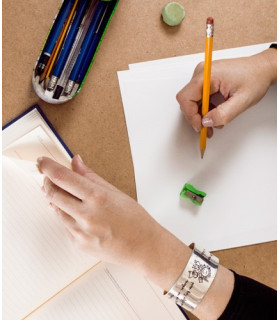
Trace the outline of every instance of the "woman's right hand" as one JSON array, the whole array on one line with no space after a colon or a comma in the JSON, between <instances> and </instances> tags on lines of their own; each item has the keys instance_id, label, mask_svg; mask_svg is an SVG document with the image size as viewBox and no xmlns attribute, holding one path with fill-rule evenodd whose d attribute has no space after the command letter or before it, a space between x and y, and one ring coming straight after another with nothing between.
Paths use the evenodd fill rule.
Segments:
<instances>
[{"instance_id":1,"label":"woman's right hand","mask_svg":"<svg viewBox=\"0 0 280 320\"><path fill-rule=\"evenodd\" d=\"M177 95L177 99L184 115L196 132L200 132L202 126L208 127L208 137L213 136L213 127L221 127L228 123L248 108L254 105L263 98L271 84L275 83L277 78L277 50L271 48L253 56L234 59L212 61L211 88L210 94L220 93L223 97L225 101L212 109L202 118L201 113L201 105L203 82L204 63L198 64L191 80Z\"/></svg>"}]
</instances>

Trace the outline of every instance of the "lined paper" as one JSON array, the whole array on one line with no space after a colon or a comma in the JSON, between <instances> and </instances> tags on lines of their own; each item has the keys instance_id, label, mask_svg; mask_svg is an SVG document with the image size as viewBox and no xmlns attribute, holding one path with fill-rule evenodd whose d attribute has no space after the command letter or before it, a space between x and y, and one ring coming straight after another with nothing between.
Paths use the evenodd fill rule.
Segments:
<instances>
[{"instance_id":1,"label":"lined paper","mask_svg":"<svg viewBox=\"0 0 280 320\"><path fill-rule=\"evenodd\" d=\"M49 302L27 318L30 320L70 320L83 319L106 320L148 320L152 319L171 320L184 320L185 318L174 302L166 298L164 304L158 295L164 295L158 288L152 289L151 285L143 278L129 270L122 267L106 263L101 263L96 267Z\"/></svg>"},{"instance_id":2,"label":"lined paper","mask_svg":"<svg viewBox=\"0 0 280 320\"><path fill-rule=\"evenodd\" d=\"M37 110L33 110L26 118L20 119L18 123L4 130L3 137L4 156L2 157L3 185L3 213L2 217L3 235L3 318L11 320L16 319L21 319L76 278L95 264L98 260L77 250L70 241L55 214L49 207L40 189L38 182L42 177L35 165L36 158L43 155L48 156L68 166L71 158L51 131L42 120Z\"/></svg>"}]
</instances>

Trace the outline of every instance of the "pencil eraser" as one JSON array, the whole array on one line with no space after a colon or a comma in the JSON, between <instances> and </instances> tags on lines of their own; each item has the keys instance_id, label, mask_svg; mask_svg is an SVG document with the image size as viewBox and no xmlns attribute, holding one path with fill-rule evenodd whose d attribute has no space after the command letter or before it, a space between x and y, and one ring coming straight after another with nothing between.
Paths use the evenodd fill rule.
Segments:
<instances>
[{"instance_id":1,"label":"pencil eraser","mask_svg":"<svg viewBox=\"0 0 280 320\"><path fill-rule=\"evenodd\" d=\"M171 26L175 26L180 24L183 20L185 16L185 10L183 6L177 2L171 2L167 4L166 4L163 9L162 12L162 16L163 20L167 25Z\"/></svg>"},{"instance_id":2,"label":"pencil eraser","mask_svg":"<svg viewBox=\"0 0 280 320\"><path fill-rule=\"evenodd\" d=\"M206 24L214 24L214 19L212 17L208 17L206 21Z\"/></svg>"},{"instance_id":3,"label":"pencil eraser","mask_svg":"<svg viewBox=\"0 0 280 320\"><path fill-rule=\"evenodd\" d=\"M204 198L206 195L206 193L197 189L190 184L186 183L180 193L180 195L182 198L186 198L191 200L194 204L201 206L201 205L203 202Z\"/></svg>"}]
</instances>

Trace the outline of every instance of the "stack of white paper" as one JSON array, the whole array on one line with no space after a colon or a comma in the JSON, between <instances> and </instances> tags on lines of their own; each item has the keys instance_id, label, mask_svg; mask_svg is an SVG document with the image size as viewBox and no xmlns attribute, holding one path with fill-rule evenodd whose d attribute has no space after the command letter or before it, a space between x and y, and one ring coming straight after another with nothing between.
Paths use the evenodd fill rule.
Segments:
<instances>
[{"instance_id":1,"label":"stack of white paper","mask_svg":"<svg viewBox=\"0 0 280 320\"><path fill-rule=\"evenodd\" d=\"M210 250L215 250L269 241L276 239L276 87L272 87L260 103L241 115L222 130L215 130L214 137L207 142L207 148L203 160L200 159L199 134L195 133L181 113L176 97L177 92L189 82L197 63L204 59L204 53L188 56L178 57L129 65L130 70L118 72L119 81L134 165L138 202L142 204L157 221L187 244L195 241ZM230 58L252 55L269 47L269 43L253 46L224 50L213 52L213 59ZM201 208L186 199L180 199L179 193L186 182L207 193Z\"/></svg>"}]
</instances>

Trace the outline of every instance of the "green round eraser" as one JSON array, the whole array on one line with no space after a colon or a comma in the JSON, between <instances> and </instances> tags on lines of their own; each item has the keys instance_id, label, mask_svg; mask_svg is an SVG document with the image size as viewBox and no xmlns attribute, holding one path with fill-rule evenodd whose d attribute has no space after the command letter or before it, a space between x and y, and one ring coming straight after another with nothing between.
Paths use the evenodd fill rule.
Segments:
<instances>
[{"instance_id":1,"label":"green round eraser","mask_svg":"<svg viewBox=\"0 0 280 320\"><path fill-rule=\"evenodd\" d=\"M180 24L183 20L185 16L185 10L183 6L177 2L171 2L167 4L166 4L162 10L162 17L164 22L170 26L175 26Z\"/></svg>"}]
</instances>

